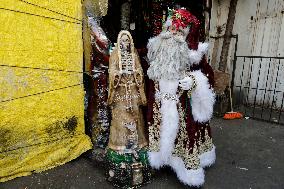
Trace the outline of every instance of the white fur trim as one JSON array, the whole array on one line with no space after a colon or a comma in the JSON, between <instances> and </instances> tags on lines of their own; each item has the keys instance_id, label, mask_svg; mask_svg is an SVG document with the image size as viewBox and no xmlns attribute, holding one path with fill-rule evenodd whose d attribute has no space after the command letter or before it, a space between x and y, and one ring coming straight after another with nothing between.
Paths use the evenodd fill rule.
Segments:
<instances>
[{"instance_id":1,"label":"white fur trim","mask_svg":"<svg viewBox=\"0 0 284 189\"><path fill-rule=\"evenodd\" d=\"M172 155L172 152L174 148L174 143L178 132L179 122L179 116L177 108L177 104L175 100L170 100L162 99L161 102L161 109L160 107L161 115L162 119L161 119L160 140L160 157L164 163L164 164L168 164L169 161ZM163 80L163 79L159 81L160 92L163 93L176 94L178 86L178 81L176 80L177 81Z\"/></svg>"},{"instance_id":2,"label":"white fur trim","mask_svg":"<svg viewBox=\"0 0 284 189\"><path fill-rule=\"evenodd\" d=\"M160 139L160 151L158 152L149 152L149 158L150 164L153 168L157 168L157 169L164 165L168 165L172 155L172 152L174 148L174 143L178 132L179 122L179 116L177 108L177 105L175 100L171 100L161 99L161 106L160 110L162 119L161 118ZM178 81L176 80L160 80L159 83L160 88L160 92L163 93L176 94L178 86Z\"/></svg>"},{"instance_id":3,"label":"white fur trim","mask_svg":"<svg viewBox=\"0 0 284 189\"><path fill-rule=\"evenodd\" d=\"M174 170L176 173L179 180L185 184L191 186L198 186L196 187L203 185L205 180L205 176L203 168L196 169L196 170L193 169L187 170L182 159L178 157L172 157L170 165Z\"/></svg>"},{"instance_id":4,"label":"white fur trim","mask_svg":"<svg viewBox=\"0 0 284 189\"><path fill-rule=\"evenodd\" d=\"M167 163L163 161L161 157L160 152L148 152L148 159L150 164L152 168L157 169L161 168L162 166L166 164Z\"/></svg>"},{"instance_id":5,"label":"white fur trim","mask_svg":"<svg viewBox=\"0 0 284 189\"><path fill-rule=\"evenodd\" d=\"M205 55L207 53L209 45L207 44L209 43L199 43L198 45L198 49L196 50L190 50L189 53L189 59L190 65L194 64L198 64L201 60L204 54Z\"/></svg>"},{"instance_id":6,"label":"white fur trim","mask_svg":"<svg viewBox=\"0 0 284 189\"><path fill-rule=\"evenodd\" d=\"M162 99L161 104L161 110L160 108L162 119L161 118L160 139L160 152L150 152L148 153L150 165L154 168L157 169L165 165L170 165L176 173L179 180L185 184L191 186L199 186L203 185L204 181L204 172L202 167L196 170L191 169L187 170L182 159L178 157L172 157L172 151L174 150L175 140L176 139L179 127L179 118L176 101L170 100ZM178 80L163 80L163 79L159 81L160 92L165 93L176 94L178 86Z\"/></svg>"},{"instance_id":7,"label":"white fur trim","mask_svg":"<svg viewBox=\"0 0 284 189\"><path fill-rule=\"evenodd\" d=\"M187 76L181 80L179 80L180 85L179 83L179 85L182 89L183 90L188 90L192 87L193 83L193 79L191 77Z\"/></svg>"},{"instance_id":8,"label":"white fur trim","mask_svg":"<svg viewBox=\"0 0 284 189\"><path fill-rule=\"evenodd\" d=\"M194 76L197 84L196 88L193 90L192 95L192 113L194 120L199 122L201 123L209 121L211 119L213 112L213 106L215 102L215 94L211 88L210 90L210 86L208 82L208 78L199 70L197 71L189 72L191 73L189 74Z\"/></svg>"},{"instance_id":9,"label":"white fur trim","mask_svg":"<svg viewBox=\"0 0 284 189\"><path fill-rule=\"evenodd\" d=\"M199 154L200 162L201 167L206 168L204 167L209 167L214 164L216 159L216 155L215 151L216 147L214 145L213 148L211 150L200 155Z\"/></svg>"}]
</instances>

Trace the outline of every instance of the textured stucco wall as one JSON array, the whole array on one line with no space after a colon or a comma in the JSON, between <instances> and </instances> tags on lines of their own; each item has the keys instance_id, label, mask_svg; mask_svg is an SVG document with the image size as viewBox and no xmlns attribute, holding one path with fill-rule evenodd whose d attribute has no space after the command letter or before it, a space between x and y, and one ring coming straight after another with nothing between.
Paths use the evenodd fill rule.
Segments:
<instances>
[{"instance_id":1,"label":"textured stucco wall","mask_svg":"<svg viewBox=\"0 0 284 189\"><path fill-rule=\"evenodd\" d=\"M65 163L75 158L85 151L90 148L91 144L88 137L84 133L84 119L83 80L81 71L83 66L82 28L81 19L81 0L26 0L26 2L19 0L0 0L0 98L0 182L19 176L30 174L32 170L41 171ZM65 72L70 70L75 72ZM68 17L60 14L68 15Z\"/></svg>"}]
</instances>

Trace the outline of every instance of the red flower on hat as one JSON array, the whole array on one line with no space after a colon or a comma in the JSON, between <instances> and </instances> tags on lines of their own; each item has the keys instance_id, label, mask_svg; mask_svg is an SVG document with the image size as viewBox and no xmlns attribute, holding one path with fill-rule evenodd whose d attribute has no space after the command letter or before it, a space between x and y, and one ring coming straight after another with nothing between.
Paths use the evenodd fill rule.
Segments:
<instances>
[{"instance_id":1,"label":"red flower on hat","mask_svg":"<svg viewBox=\"0 0 284 189\"><path fill-rule=\"evenodd\" d=\"M189 27L193 20L192 21L192 17L193 15L188 11L185 9L177 9L179 10L174 10L172 16L172 25L176 27L175 28L179 29L181 26L184 30L184 28Z\"/></svg>"}]
</instances>

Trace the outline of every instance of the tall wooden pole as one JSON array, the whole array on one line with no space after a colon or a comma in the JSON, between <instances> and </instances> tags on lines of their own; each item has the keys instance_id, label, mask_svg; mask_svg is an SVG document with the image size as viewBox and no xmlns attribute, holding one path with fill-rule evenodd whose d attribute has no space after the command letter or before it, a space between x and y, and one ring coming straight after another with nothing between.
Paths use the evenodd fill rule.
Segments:
<instances>
[{"instance_id":1,"label":"tall wooden pole","mask_svg":"<svg viewBox=\"0 0 284 189\"><path fill-rule=\"evenodd\" d=\"M228 56L231 39L234 23L235 20L236 10L238 0L231 0L230 3L229 11L228 16L224 38L221 54L220 58L219 69L220 71L225 72L227 67L227 58Z\"/></svg>"}]
</instances>

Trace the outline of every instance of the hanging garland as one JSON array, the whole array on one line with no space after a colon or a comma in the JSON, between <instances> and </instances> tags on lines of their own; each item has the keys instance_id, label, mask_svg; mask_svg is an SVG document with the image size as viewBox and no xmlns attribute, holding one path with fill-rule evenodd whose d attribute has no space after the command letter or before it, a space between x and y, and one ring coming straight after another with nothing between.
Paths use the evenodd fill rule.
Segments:
<instances>
[{"instance_id":1,"label":"hanging garland","mask_svg":"<svg viewBox=\"0 0 284 189\"><path fill-rule=\"evenodd\" d=\"M175 0L154 0L152 3L152 8L151 17L152 31L152 35L155 36L159 35L163 28L163 23L166 21L168 12L168 8L173 8L174 3L175 5Z\"/></svg>"},{"instance_id":2,"label":"hanging garland","mask_svg":"<svg viewBox=\"0 0 284 189\"><path fill-rule=\"evenodd\" d=\"M130 22L130 4L129 2L125 2L125 3L121 5L121 29L125 30L129 30Z\"/></svg>"},{"instance_id":3,"label":"hanging garland","mask_svg":"<svg viewBox=\"0 0 284 189\"><path fill-rule=\"evenodd\" d=\"M92 2L91 4L93 5L93 9L96 16L105 16L107 14L108 10L108 0L91 0Z\"/></svg>"}]
</instances>

